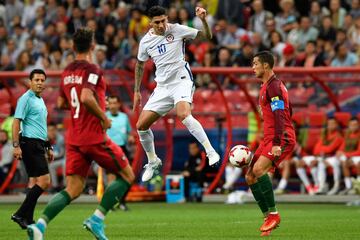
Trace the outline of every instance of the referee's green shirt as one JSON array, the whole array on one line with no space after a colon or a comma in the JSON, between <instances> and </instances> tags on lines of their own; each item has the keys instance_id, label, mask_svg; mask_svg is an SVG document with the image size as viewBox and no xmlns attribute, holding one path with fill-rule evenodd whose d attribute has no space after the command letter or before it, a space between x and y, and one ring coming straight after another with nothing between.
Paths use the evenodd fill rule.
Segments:
<instances>
[{"instance_id":1,"label":"referee's green shirt","mask_svg":"<svg viewBox=\"0 0 360 240\"><path fill-rule=\"evenodd\" d=\"M19 98L18 100L14 118L21 120L21 124L22 136L24 137L40 139L45 141L47 138L47 114L48 114L46 106L43 100L43 98L36 96L34 92L30 89Z\"/></svg>"}]
</instances>

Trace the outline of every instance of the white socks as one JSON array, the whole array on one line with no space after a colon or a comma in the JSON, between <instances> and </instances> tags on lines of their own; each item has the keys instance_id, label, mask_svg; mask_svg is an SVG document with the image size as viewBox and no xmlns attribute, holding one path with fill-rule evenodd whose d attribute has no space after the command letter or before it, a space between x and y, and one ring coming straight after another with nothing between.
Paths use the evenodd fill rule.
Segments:
<instances>
[{"instance_id":1,"label":"white socks","mask_svg":"<svg viewBox=\"0 0 360 240\"><path fill-rule=\"evenodd\" d=\"M224 189L230 189L234 184L241 174L243 169L229 166L226 166L225 171L225 179L226 181L224 185L223 186Z\"/></svg>"},{"instance_id":2,"label":"white socks","mask_svg":"<svg viewBox=\"0 0 360 240\"><path fill-rule=\"evenodd\" d=\"M296 168L296 171L299 177L305 186L305 187L310 186L310 182L306 173L305 169L303 168Z\"/></svg>"},{"instance_id":3,"label":"white socks","mask_svg":"<svg viewBox=\"0 0 360 240\"><path fill-rule=\"evenodd\" d=\"M351 189L352 187L352 182L350 177L345 177L344 180L345 185L346 189Z\"/></svg>"},{"instance_id":4,"label":"white socks","mask_svg":"<svg viewBox=\"0 0 360 240\"><path fill-rule=\"evenodd\" d=\"M281 179L278 185L277 189L285 190L286 187L288 182L286 179L282 178Z\"/></svg>"},{"instance_id":5,"label":"white socks","mask_svg":"<svg viewBox=\"0 0 360 240\"><path fill-rule=\"evenodd\" d=\"M340 183L341 175L340 162L338 161L333 161L335 162L331 162L331 165L333 169L333 173L334 183L338 183L338 184Z\"/></svg>"},{"instance_id":6,"label":"white socks","mask_svg":"<svg viewBox=\"0 0 360 240\"><path fill-rule=\"evenodd\" d=\"M319 185L319 189L324 189L325 186L327 173L326 172L326 166L324 162L325 161L319 161L318 166L318 173Z\"/></svg>"},{"instance_id":7,"label":"white socks","mask_svg":"<svg viewBox=\"0 0 360 240\"><path fill-rule=\"evenodd\" d=\"M202 126L199 122L199 121L195 119L192 115L190 115L186 117L182 122L187 128L192 135L202 144L207 154L208 153L214 151L215 151L210 142Z\"/></svg>"},{"instance_id":8,"label":"white socks","mask_svg":"<svg viewBox=\"0 0 360 240\"><path fill-rule=\"evenodd\" d=\"M96 209L94 213L94 215L101 219L102 220L106 219L105 218L105 216L100 210Z\"/></svg>"},{"instance_id":9,"label":"white socks","mask_svg":"<svg viewBox=\"0 0 360 240\"><path fill-rule=\"evenodd\" d=\"M143 148L146 153L148 160L148 162L151 162L156 160L156 156L154 144L154 136L152 131L150 130L152 129L150 129L143 131L139 130L137 131Z\"/></svg>"},{"instance_id":10,"label":"white socks","mask_svg":"<svg viewBox=\"0 0 360 240\"><path fill-rule=\"evenodd\" d=\"M314 183L316 186L319 186L318 171L318 167L312 167L310 170Z\"/></svg>"}]
</instances>

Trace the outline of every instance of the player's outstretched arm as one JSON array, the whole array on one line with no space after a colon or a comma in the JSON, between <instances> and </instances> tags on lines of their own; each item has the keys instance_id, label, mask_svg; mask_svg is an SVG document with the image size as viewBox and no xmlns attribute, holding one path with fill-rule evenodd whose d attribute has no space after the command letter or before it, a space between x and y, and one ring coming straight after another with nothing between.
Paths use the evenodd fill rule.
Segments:
<instances>
[{"instance_id":1,"label":"player's outstretched arm","mask_svg":"<svg viewBox=\"0 0 360 240\"><path fill-rule=\"evenodd\" d=\"M103 124L103 129L105 130L111 127L111 121L107 118L105 114L102 110L97 102L97 101L92 90L88 88L83 88L81 92L80 100L82 104L84 104L88 111L94 115L101 120L102 126Z\"/></svg>"},{"instance_id":2,"label":"player's outstretched arm","mask_svg":"<svg viewBox=\"0 0 360 240\"><path fill-rule=\"evenodd\" d=\"M203 8L197 7L196 10L196 16L197 16L201 19L203 26L203 31L199 31L196 37L196 39L204 40L208 40L212 39L212 33L210 29L206 20L206 14L207 14L205 9Z\"/></svg>"},{"instance_id":3,"label":"player's outstretched arm","mask_svg":"<svg viewBox=\"0 0 360 240\"><path fill-rule=\"evenodd\" d=\"M143 77L144 69L144 63L146 62L140 61L138 60L135 67L135 81L134 92L133 111L135 111L140 105L141 107L141 95L140 90L141 82Z\"/></svg>"}]
</instances>

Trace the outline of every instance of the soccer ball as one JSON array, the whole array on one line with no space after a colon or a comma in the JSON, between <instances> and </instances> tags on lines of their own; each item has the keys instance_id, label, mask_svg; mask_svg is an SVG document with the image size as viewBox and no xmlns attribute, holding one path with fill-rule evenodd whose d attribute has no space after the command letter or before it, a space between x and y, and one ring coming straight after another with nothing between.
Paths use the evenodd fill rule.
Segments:
<instances>
[{"instance_id":1,"label":"soccer ball","mask_svg":"<svg viewBox=\"0 0 360 240\"><path fill-rule=\"evenodd\" d=\"M235 145L230 151L229 156L229 160L232 165L239 168L242 168L249 165L251 161L251 153L250 149L246 146L240 145Z\"/></svg>"}]
</instances>

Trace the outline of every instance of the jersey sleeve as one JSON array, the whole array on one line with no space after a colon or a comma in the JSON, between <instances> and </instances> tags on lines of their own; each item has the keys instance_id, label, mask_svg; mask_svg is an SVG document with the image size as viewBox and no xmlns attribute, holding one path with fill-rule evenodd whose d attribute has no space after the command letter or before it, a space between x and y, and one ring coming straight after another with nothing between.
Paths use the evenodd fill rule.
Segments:
<instances>
[{"instance_id":1,"label":"jersey sleeve","mask_svg":"<svg viewBox=\"0 0 360 240\"><path fill-rule=\"evenodd\" d=\"M18 100L15 112L14 118L24 120L28 111L28 98L24 96L23 96L18 99Z\"/></svg>"},{"instance_id":2,"label":"jersey sleeve","mask_svg":"<svg viewBox=\"0 0 360 240\"><path fill-rule=\"evenodd\" d=\"M269 85L267 89L267 96L269 103L270 101L271 112L272 110L274 116L275 130L273 142L274 147L275 146L280 146L281 140L282 135L284 131L285 114L284 112L285 106L284 99L282 95L281 86L281 81L277 80L276 81L272 81Z\"/></svg>"},{"instance_id":3,"label":"jersey sleeve","mask_svg":"<svg viewBox=\"0 0 360 240\"><path fill-rule=\"evenodd\" d=\"M360 140L358 143L357 149L353 151L349 152L345 152L345 156L347 157L351 157L360 156Z\"/></svg>"},{"instance_id":4,"label":"jersey sleeve","mask_svg":"<svg viewBox=\"0 0 360 240\"><path fill-rule=\"evenodd\" d=\"M314 155L329 154L331 154L337 151L343 142L343 139L340 134L333 139L329 145L325 145L324 142L325 141L321 138L315 146L314 151Z\"/></svg>"},{"instance_id":5,"label":"jersey sleeve","mask_svg":"<svg viewBox=\"0 0 360 240\"><path fill-rule=\"evenodd\" d=\"M84 76L84 80L83 85L84 88L88 88L95 92L96 92L96 87L98 84L102 79L102 73L100 69L99 69L94 65L90 65L87 70Z\"/></svg>"},{"instance_id":6,"label":"jersey sleeve","mask_svg":"<svg viewBox=\"0 0 360 240\"><path fill-rule=\"evenodd\" d=\"M184 25L176 24L175 25L175 30L176 34L180 36L181 38L186 39L194 39L197 35L199 31L198 29L192 28Z\"/></svg>"},{"instance_id":7,"label":"jersey sleeve","mask_svg":"<svg viewBox=\"0 0 360 240\"><path fill-rule=\"evenodd\" d=\"M146 50L146 43L145 45L143 41L140 41L138 52L137 59L140 61L144 62L148 60L149 58L149 56Z\"/></svg>"}]
</instances>

